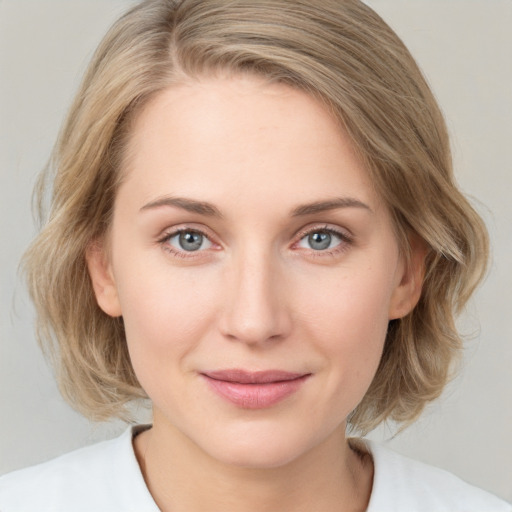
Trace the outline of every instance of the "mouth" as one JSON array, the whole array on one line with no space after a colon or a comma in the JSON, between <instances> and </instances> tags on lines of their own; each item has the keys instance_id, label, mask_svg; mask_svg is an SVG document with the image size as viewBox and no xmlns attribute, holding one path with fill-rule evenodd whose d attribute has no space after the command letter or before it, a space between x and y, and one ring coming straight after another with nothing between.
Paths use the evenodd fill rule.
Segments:
<instances>
[{"instance_id":1,"label":"mouth","mask_svg":"<svg viewBox=\"0 0 512 512\"><path fill-rule=\"evenodd\" d=\"M210 389L222 398L243 409L262 409L272 407L298 391L312 374L308 373L297 373L280 370L252 371L237 369L227 369L229 370L209 371L201 374L208 384Z\"/></svg>"}]
</instances>

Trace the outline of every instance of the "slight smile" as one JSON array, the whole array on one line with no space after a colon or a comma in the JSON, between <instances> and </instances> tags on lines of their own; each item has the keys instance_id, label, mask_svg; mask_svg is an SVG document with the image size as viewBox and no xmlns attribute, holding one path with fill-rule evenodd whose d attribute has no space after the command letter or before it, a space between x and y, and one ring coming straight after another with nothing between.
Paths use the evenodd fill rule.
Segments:
<instances>
[{"instance_id":1,"label":"slight smile","mask_svg":"<svg viewBox=\"0 0 512 512\"><path fill-rule=\"evenodd\" d=\"M270 407L280 402L300 389L301 385L313 374L294 373L281 370L251 371L239 369L229 369L200 373L212 390L222 397L240 408L249 409L262 409Z\"/></svg>"}]
</instances>

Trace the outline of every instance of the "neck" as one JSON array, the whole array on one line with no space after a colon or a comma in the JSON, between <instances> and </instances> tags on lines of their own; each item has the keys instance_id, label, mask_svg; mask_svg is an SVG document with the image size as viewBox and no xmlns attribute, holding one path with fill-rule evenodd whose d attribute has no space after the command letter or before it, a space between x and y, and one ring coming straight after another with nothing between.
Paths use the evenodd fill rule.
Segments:
<instances>
[{"instance_id":1,"label":"neck","mask_svg":"<svg viewBox=\"0 0 512 512\"><path fill-rule=\"evenodd\" d=\"M336 431L327 439L292 461L279 467L265 468L255 468L235 466L211 457L175 428L155 422L153 428L137 436L134 443L135 452L148 488L161 512L181 511L194 512L224 511L263 512L267 511L296 512L316 510L339 512L366 510L370 495L373 477L373 467L370 457L362 457L350 448L342 432Z\"/></svg>"}]
</instances>

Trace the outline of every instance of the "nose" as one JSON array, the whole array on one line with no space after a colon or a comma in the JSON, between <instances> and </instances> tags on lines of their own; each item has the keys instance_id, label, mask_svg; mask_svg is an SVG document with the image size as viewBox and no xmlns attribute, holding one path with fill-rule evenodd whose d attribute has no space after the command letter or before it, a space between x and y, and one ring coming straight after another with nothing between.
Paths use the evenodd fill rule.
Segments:
<instances>
[{"instance_id":1,"label":"nose","mask_svg":"<svg viewBox=\"0 0 512 512\"><path fill-rule=\"evenodd\" d=\"M262 345L267 346L269 342L283 339L287 337L292 327L292 322L287 298L287 289L281 267L282 263L263 251L244 251L244 254L239 254L235 261L231 262L225 285L226 297L220 319L220 330L225 337L251 345Z\"/></svg>"}]
</instances>

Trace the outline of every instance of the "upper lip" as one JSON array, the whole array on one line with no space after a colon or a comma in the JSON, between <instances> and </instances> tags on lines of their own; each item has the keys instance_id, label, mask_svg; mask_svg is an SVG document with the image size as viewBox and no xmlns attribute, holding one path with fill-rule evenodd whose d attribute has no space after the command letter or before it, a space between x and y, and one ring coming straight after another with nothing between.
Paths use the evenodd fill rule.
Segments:
<instances>
[{"instance_id":1,"label":"upper lip","mask_svg":"<svg viewBox=\"0 0 512 512\"><path fill-rule=\"evenodd\" d=\"M283 381L289 381L309 375L308 373L302 373L290 372L282 370L269 370L251 371L240 369L227 369L225 370L220 370L203 372L204 375L212 379L243 384L260 384Z\"/></svg>"}]
</instances>

